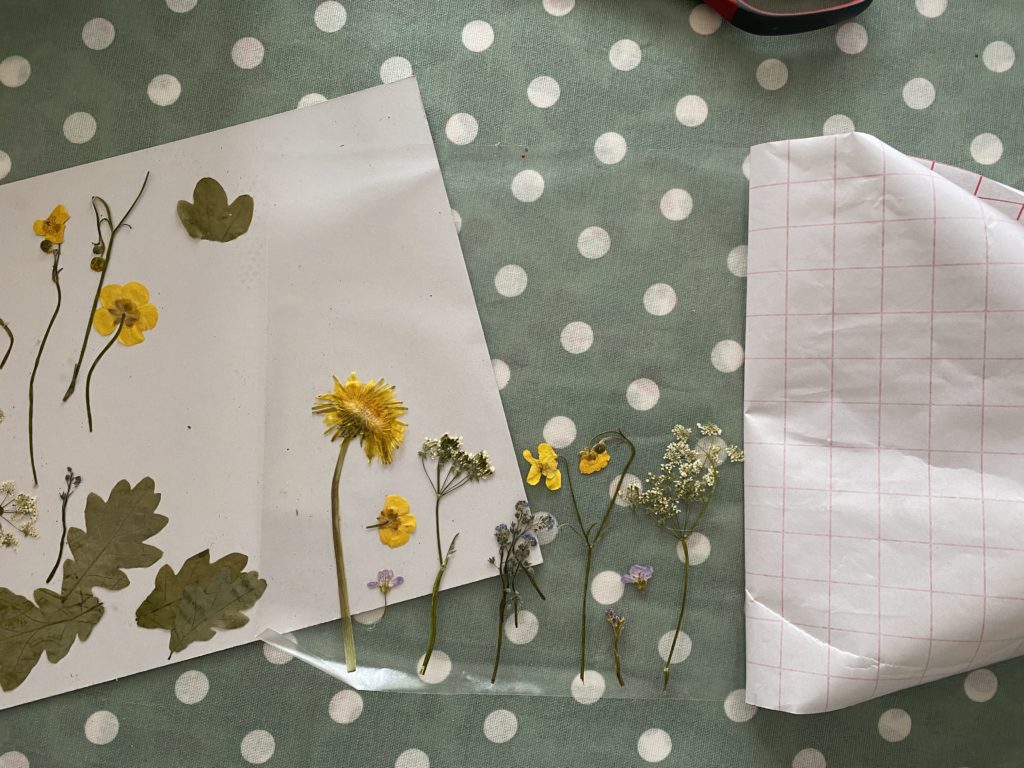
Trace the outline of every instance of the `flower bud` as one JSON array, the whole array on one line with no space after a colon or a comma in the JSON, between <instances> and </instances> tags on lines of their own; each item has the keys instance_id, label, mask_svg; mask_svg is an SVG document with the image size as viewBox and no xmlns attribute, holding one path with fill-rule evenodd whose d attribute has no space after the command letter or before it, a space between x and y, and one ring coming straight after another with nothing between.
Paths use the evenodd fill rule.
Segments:
<instances>
[{"instance_id":1,"label":"flower bud","mask_svg":"<svg viewBox=\"0 0 1024 768\"><path fill-rule=\"evenodd\" d=\"M90 267L92 271L97 272L102 272L104 268L105 264L105 259L101 256L94 256L90 261Z\"/></svg>"},{"instance_id":2,"label":"flower bud","mask_svg":"<svg viewBox=\"0 0 1024 768\"><path fill-rule=\"evenodd\" d=\"M43 239L40 243L41 250L45 253L50 253L53 247L53 243L47 239Z\"/></svg>"}]
</instances>

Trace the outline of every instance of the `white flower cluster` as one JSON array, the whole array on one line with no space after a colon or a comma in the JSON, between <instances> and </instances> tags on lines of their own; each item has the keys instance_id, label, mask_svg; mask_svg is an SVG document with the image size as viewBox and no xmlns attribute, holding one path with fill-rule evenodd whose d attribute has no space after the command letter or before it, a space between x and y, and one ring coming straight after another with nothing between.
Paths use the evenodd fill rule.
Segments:
<instances>
[{"instance_id":1,"label":"white flower cluster","mask_svg":"<svg viewBox=\"0 0 1024 768\"><path fill-rule=\"evenodd\" d=\"M38 518L38 512L35 497L25 493L18 492L14 482L9 480L0 482L0 526L5 522L13 527L24 536L33 538L38 537L39 533L36 525ZM7 531L0 528L0 548L15 548L19 541L12 531Z\"/></svg>"}]
</instances>

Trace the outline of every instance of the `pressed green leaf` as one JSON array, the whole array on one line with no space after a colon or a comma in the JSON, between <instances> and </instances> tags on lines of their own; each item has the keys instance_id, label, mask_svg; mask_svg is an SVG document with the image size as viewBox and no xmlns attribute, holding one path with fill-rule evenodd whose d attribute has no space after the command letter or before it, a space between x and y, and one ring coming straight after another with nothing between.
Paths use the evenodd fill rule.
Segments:
<instances>
[{"instance_id":1,"label":"pressed green leaf","mask_svg":"<svg viewBox=\"0 0 1024 768\"><path fill-rule=\"evenodd\" d=\"M199 180L195 186L192 203L181 199L177 205L177 213L188 234L193 238L221 242L228 242L246 233L251 223L254 207L253 198L249 195L241 195L228 205L227 195L221 184L212 178L206 177Z\"/></svg>"},{"instance_id":2,"label":"pressed green leaf","mask_svg":"<svg viewBox=\"0 0 1024 768\"><path fill-rule=\"evenodd\" d=\"M69 528L67 540L73 559L65 561L61 595L68 596L75 592L90 593L96 587L118 591L129 585L129 579L122 569L150 566L162 557L162 550L143 542L164 528L168 521L167 517L155 513L161 497L154 490L154 481L147 477L140 481L133 489L126 479L115 485L106 501L96 494L89 494L85 511L85 530Z\"/></svg>"},{"instance_id":3,"label":"pressed green leaf","mask_svg":"<svg viewBox=\"0 0 1024 768\"><path fill-rule=\"evenodd\" d=\"M65 597L45 588L37 589L34 594L35 603L0 586L0 686L5 691L13 690L24 681L45 650L50 663L56 663L67 654L76 639L85 640L104 613L103 605L93 596L77 590Z\"/></svg>"},{"instance_id":4,"label":"pressed green leaf","mask_svg":"<svg viewBox=\"0 0 1024 768\"><path fill-rule=\"evenodd\" d=\"M171 652L180 652L192 642L210 640L214 635L216 629L235 629L245 625L250 619L242 612L252 607L265 591L267 584L255 570L234 575L230 568L221 568L208 584L191 583L185 586L182 597L178 603L174 627L171 632L170 645Z\"/></svg>"},{"instance_id":5,"label":"pressed green leaf","mask_svg":"<svg viewBox=\"0 0 1024 768\"><path fill-rule=\"evenodd\" d=\"M248 560L246 556L240 553L231 553L212 563L210 561L210 553L208 549L188 558L176 574L169 564L162 566L156 576L154 589L136 611L137 624L144 628L159 628L170 630L174 629L177 607L187 585L194 583L204 587L211 583L221 569L228 569L232 578L239 578Z\"/></svg>"}]
</instances>

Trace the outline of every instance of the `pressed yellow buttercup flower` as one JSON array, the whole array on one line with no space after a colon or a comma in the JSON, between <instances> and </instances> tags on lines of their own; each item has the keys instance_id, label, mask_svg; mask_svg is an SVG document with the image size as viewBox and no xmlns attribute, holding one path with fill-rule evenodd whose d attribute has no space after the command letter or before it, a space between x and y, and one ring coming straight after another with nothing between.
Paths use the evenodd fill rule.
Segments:
<instances>
[{"instance_id":1,"label":"pressed yellow buttercup flower","mask_svg":"<svg viewBox=\"0 0 1024 768\"><path fill-rule=\"evenodd\" d=\"M403 441L407 425L399 419L409 410L395 397L395 388L385 384L384 380L361 382L353 372L343 384L334 376L334 387L331 392L318 395L312 409L314 414L322 415L327 428L324 433L331 436L331 441L358 438L369 461L376 458L383 464L390 464L397 449Z\"/></svg>"},{"instance_id":2,"label":"pressed yellow buttercup flower","mask_svg":"<svg viewBox=\"0 0 1024 768\"><path fill-rule=\"evenodd\" d=\"M589 475L598 472L607 467L610 461L610 456L602 440L594 446L586 449L580 452L579 467L581 474Z\"/></svg>"},{"instance_id":3,"label":"pressed yellow buttercup flower","mask_svg":"<svg viewBox=\"0 0 1024 768\"><path fill-rule=\"evenodd\" d=\"M534 458L530 450L524 450L522 456L531 464L526 480L529 485L537 485L542 477L544 477L546 486L550 491L558 491L561 487L561 474L558 464L558 456L550 444L546 443L540 443L537 449L538 457Z\"/></svg>"},{"instance_id":4,"label":"pressed yellow buttercup flower","mask_svg":"<svg viewBox=\"0 0 1024 768\"><path fill-rule=\"evenodd\" d=\"M156 328L158 317L158 309L149 302L150 297L148 289L139 282L130 282L123 285L111 284L105 285L100 293L100 306L95 310L93 318L93 328L102 335L108 336L120 326L118 339L124 346L132 346L144 342L144 332Z\"/></svg>"},{"instance_id":5,"label":"pressed yellow buttercup flower","mask_svg":"<svg viewBox=\"0 0 1024 768\"><path fill-rule=\"evenodd\" d=\"M32 228L36 235L43 237L51 243L58 245L64 243L64 236L65 224L70 218L68 211L62 204L58 204L47 218L43 220L36 220Z\"/></svg>"},{"instance_id":6,"label":"pressed yellow buttercup flower","mask_svg":"<svg viewBox=\"0 0 1024 768\"><path fill-rule=\"evenodd\" d=\"M386 495L385 505L378 515L378 521L377 525L379 537L382 543L392 548L397 548L407 543L410 539L410 534L416 530L416 519L410 512L410 505L404 497L397 495Z\"/></svg>"}]
</instances>

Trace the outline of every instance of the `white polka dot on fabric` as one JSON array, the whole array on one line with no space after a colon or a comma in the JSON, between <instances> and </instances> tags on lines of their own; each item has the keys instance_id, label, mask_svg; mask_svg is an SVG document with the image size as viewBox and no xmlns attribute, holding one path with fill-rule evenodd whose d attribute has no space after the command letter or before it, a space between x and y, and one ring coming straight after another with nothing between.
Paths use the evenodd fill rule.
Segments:
<instances>
[{"instance_id":1,"label":"white polka dot on fabric","mask_svg":"<svg viewBox=\"0 0 1024 768\"><path fill-rule=\"evenodd\" d=\"M469 50L473 52L482 52L486 50L493 44L494 38L494 32L492 26L485 21L479 20L469 22L464 27L461 34L461 38L464 46Z\"/></svg>"},{"instance_id":2,"label":"white polka dot on fabric","mask_svg":"<svg viewBox=\"0 0 1024 768\"><path fill-rule=\"evenodd\" d=\"M172 11L176 13L185 13L192 10L197 4L198 0L166 0L167 7Z\"/></svg>"},{"instance_id":3,"label":"white polka dot on fabric","mask_svg":"<svg viewBox=\"0 0 1024 768\"><path fill-rule=\"evenodd\" d=\"M623 596L625 587L618 572L607 570L599 573L592 579L590 590L594 600L602 605L611 605L619 601Z\"/></svg>"},{"instance_id":4,"label":"white polka dot on fabric","mask_svg":"<svg viewBox=\"0 0 1024 768\"><path fill-rule=\"evenodd\" d=\"M500 391L505 388L509 382L511 373L508 365L505 361L498 359L492 359L492 369L497 387Z\"/></svg>"},{"instance_id":5,"label":"white polka dot on fabric","mask_svg":"<svg viewBox=\"0 0 1024 768\"><path fill-rule=\"evenodd\" d=\"M692 643L691 639L687 633L683 631L679 632L674 649L672 649L672 644L675 637L675 630L670 630L662 635L659 640L657 647L659 655L663 661L668 661L670 649L672 654L670 664L677 664L686 660L689 656L692 650Z\"/></svg>"},{"instance_id":6,"label":"white polka dot on fabric","mask_svg":"<svg viewBox=\"0 0 1024 768\"><path fill-rule=\"evenodd\" d=\"M467 113L456 113L448 119L445 130L446 135L451 142L457 145L466 145L474 141L477 136L479 127L478 122L475 117Z\"/></svg>"},{"instance_id":7,"label":"white polka dot on fabric","mask_svg":"<svg viewBox=\"0 0 1024 768\"><path fill-rule=\"evenodd\" d=\"M550 15L559 17L567 15L573 8L575 4L575 0L543 0L543 7Z\"/></svg>"},{"instance_id":8,"label":"white polka dot on fabric","mask_svg":"<svg viewBox=\"0 0 1024 768\"><path fill-rule=\"evenodd\" d=\"M545 109L554 105L560 99L560 87L558 82L550 76L543 75L535 78L529 83L527 91L527 96L530 103L539 108Z\"/></svg>"},{"instance_id":9,"label":"white polka dot on fabric","mask_svg":"<svg viewBox=\"0 0 1024 768\"><path fill-rule=\"evenodd\" d=\"M919 13L924 16L930 18L935 18L942 15L945 11L947 6L947 0L915 0L916 7Z\"/></svg>"},{"instance_id":10,"label":"white polka dot on fabric","mask_svg":"<svg viewBox=\"0 0 1024 768\"><path fill-rule=\"evenodd\" d=\"M86 143L94 137L97 129L97 125L95 120L92 115L86 112L75 112L68 116L64 122L63 127L63 133L67 140L76 144L81 144Z\"/></svg>"},{"instance_id":11,"label":"white polka dot on fabric","mask_svg":"<svg viewBox=\"0 0 1024 768\"><path fill-rule=\"evenodd\" d=\"M624 157L627 151L627 144L623 136L615 132L607 132L598 137L594 145L594 152L597 159L604 164L615 164L621 161Z\"/></svg>"},{"instance_id":12,"label":"white polka dot on fabric","mask_svg":"<svg viewBox=\"0 0 1024 768\"><path fill-rule=\"evenodd\" d=\"M749 180L750 176L750 154L748 153L745 157L741 164L741 171L745 177Z\"/></svg>"},{"instance_id":13,"label":"white polka dot on fabric","mask_svg":"<svg viewBox=\"0 0 1024 768\"><path fill-rule=\"evenodd\" d=\"M812 748L806 748L801 750L795 755L791 764L793 768L827 768L825 757L819 750Z\"/></svg>"},{"instance_id":14,"label":"white polka dot on fabric","mask_svg":"<svg viewBox=\"0 0 1024 768\"><path fill-rule=\"evenodd\" d=\"M766 90L773 91L781 89L787 83L789 74L787 66L780 59L770 58L761 62L757 68L756 73L756 79L760 86Z\"/></svg>"},{"instance_id":15,"label":"white polka dot on fabric","mask_svg":"<svg viewBox=\"0 0 1024 768\"><path fill-rule=\"evenodd\" d=\"M0 150L0 179L2 179L10 173L12 166L12 162L10 156L4 151Z\"/></svg>"},{"instance_id":16,"label":"white polka dot on fabric","mask_svg":"<svg viewBox=\"0 0 1024 768\"><path fill-rule=\"evenodd\" d=\"M987 69L995 73L1002 73L1011 69L1015 62L1015 52L1012 46L1004 41L995 41L986 46L983 52L982 57L983 62Z\"/></svg>"},{"instance_id":17,"label":"white polka dot on fabric","mask_svg":"<svg viewBox=\"0 0 1024 768\"><path fill-rule=\"evenodd\" d=\"M317 105L326 101L327 100L324 95L317 93L310 93L301 97L297 104L297 108L304 108Z\"/></svg>"},{"instance_id":18,"label":"white polka dot on fabric","mask_svg":"<svg viewBox=\"0 0 1024 768\"><path fill-rule=\"evenodd\" d=\"M934 102L936 94L933 84L927 79L918 77L912 79L905 84L902 93L903 99L907 106L916 110L926 109Z\"/></svg>"},{"instance_id":19,"label":"white polka dot on fabric","mask_svg":"<svg viewBox=\"0 0 1024 768\"><path fill-rule=\"evenodd\" d=\"M894 708L888 710L881 715L878 722L878 732L884 740L893 743L903 741L910 734L912 723L910 715L904 709Z\"/></svg>"},{"instance_id":20,"label":"white polka dot on fabric","mask_svg":"<svg viewBox=\"0 0 1024 768\"><path fill-rule=\"evenodd\" d=\"M623 478L621 487L622 491L634 484L639 484L640 480L637 476L631 473L627 473ZM610 481L608 493L610 498L614 497L616 488L620 476L617 476ZM621 490L620 497L615 499L615 504L619 506L628 506L626 501L621 498Z\"/></svg>"},{"instance_id":21,"label":"white polka dot on fabric","mask_svg":"<svg viewBox=\"0 0 1024 768\"><path fill-rule=\"evenodd\" d=\"M640 47L635 41L628 39L622 39L613 44L610 49L608 58L614 68L621 71L629 71L637 67L641 61L642 55Z\"/></svg>"},{"instance_id":22,"label":"white polka dot on fabric","mask_svg":"<svg viewBox=\"0 0 1024 768\"><path fill-rule=\"evenodd\" d=\"M265 52L264 47L261 41L254 37L243 37L236 41L232 47L231 52L231 58L235 65L242 69L252 69L258 67L262 62Z\"/></svg>"},{"instance_id":23,"label":"white polka dot on fabric","mask_svg":"<svg viewBox=\"0 0 1024 768\"><path fill-rule=\"evenodd\" d=\"M0 83L7 87L12 88L20 87L29 79L31 72L31 67L30 63L26 58L16 55L5 57L0 63Z\"/></svg>"},{"instance_id":24,"label":"white polka dot on fabric","mask_svg":"<svg viewBox=\"0 0 1024 768\"><path fill-rule=\"evenodd\" d=\"M547 528L537 531L536 536L540 545L545 546L554 541L558 534L559 530L559 525L556 518L548 512L548 514L551 519L551 525Z\"/></svg>"},{"instance_id":25,"label":"white polka dot on fabric","mask_svg":"<svg viewBox=\"0 0 1024 768\"><path fill-rule=\"evenodd\" d=\"M114 40L115 36L115 29L113 24L108 19L98 17L92 19L85 24L82 29L81 36L83 42L89 49L98 51L103 50L110 46Z\"/></svg>"},{"instance_id":26,"label":"white polka dot on fabric","mask_svg":"<svg viewBox=\"0 0 1024 768\"><path fill-rule=\"evenodd\" d=\"M362 697L357 691L347 689L338 692L331 698L328 708L329 716L334 722L346 725L355 722L363 712L364 704Z\"/></svg>"},{"instance_id":27,"label":"white polka dot on fabric","mask_svg":"<svg viewBox=\"0 0 1024 768\"><path fill-rule=\"evenodd\" d=\"M518 722L515 714L508 710L500 709L492 712L486 717L483 726L484 735L491 743L500 744L508 742L516 735L518 728Z\"/></svg>"},{"instance_id":28,"label":"white polka dot on fabric","mask_svg":"<svg viewBox=\"0 0 1024 768\"><path fill-rule=\"evenodd\" d=\"M161 74L154 77L147 86L147 95L151 102L158 106L169 106L175 103L180 96L182 88L179 80L171 74Z\"/></svg>"},{"instance_id":29,"label":"white polka dot on fabric","mask_svg":"<svg viewBox=\"0 0 1024 768\"><path fill-rule=\"evenodd\" d=\"M678 188L674 188L665 193L660 200L660 209L663 216L670 221L680 221L685 219L689 216L693 209L693 199L689 192Z\"/></svg>"},{"instance_id":30,"label":"white polka dot on fabric","mask_svg":"<svg viewBox=\"0 0 1024 768\"><path fill-rule=\"evenodd\" d=\"M690 535L688 539L688 546L691 566L700 565L706 561L710 555L711 547L709 539L703 533L695 532ZM685 558L682 543L678 542L676 546L676 554L680 562L684 562Z\"/></svg>"},{"instance_id":31,"label":"white polka dot on fabric","mask_svg":"<svg viewBox=\"0 0 1024 768\"><path fill-rule=\"evenodd\" d=\"M384 84L395 82L399 80L411 77L413 73L412 66L408 59L400 56L395 56L389 58L382 63L380 70L380 79Z\"/></svg>"},{"instance_id":32,"label":"white polka dot on fabric","mask_svg":"<svg viewBox=\"0 0 1024 768\"><path fill-rule=\"evenodd\" d=\"M592 327L583 321L575 321L566 325L562 330L560 334L560 341L563 348L568 352L572 354L580 354L589 350L593 343L594 337Z\"/></svg>"},{"instance_id":33,"label":"white polka dot on fabric","mask_svg":"<svg viewBox=\"0 0 1024 768\"><path fill-rule=\"evenodd\" d=\"M703 35L710 35L717 31L721 25L723 20L720 14L709 6L703 3L696 6L689 15L689 24L692 30L697 33Z\"/></svg>"},{"instance_id":34,"label":"white polka dot on fabric","mask_svg":"<svg viewBox=\"0 0 1024 768\"><path fill-rule=\"evenodd\" d=\"M0 768L29 768L30 764L28 758L23 753L16 751L8 751L0 755Z\"/></svg>"},{"instance_id":35,"label":"white polka dot on fabric","mask_svg":"<svg viewBox=\"0 0 1024 768\"><path fill-rule=\"evenodd\" d=\"M545 442L549 443L554 449L561 449L570 445L576 440L577 430L575 423L567 417L563 416L555 416L548 420L545 424L542 432Z\"/></svg>"},{"instance_id":36,"label":"white polka dot on fabric","mask_svg":"<svg viewBox=\"0 0 1024 768\"><path fill-rule=\"evenodd\" d=\"M89 742L98 745L104 745L113 741L117 736L119 729L119 721L116 715L110 711L100 710L89 716L84 725L85 736Z\"/></svg>"},{"instance_id":37,"label":"white polka dot on fabric","mask_svg":"<svg viewBox=\"0 0 1024 768\"><path fill-rule=\"evenodd\" d=\"M417 749L407 749L401 753L395 761L394 768L429 768L430 764L429 756L421 750Z\"/></svg>"},{"instance_id":38,"label":"white polka dot on fabric","mask_svg":"<svg viewBox=\"0 0 1024 768\"><path fill-rule=\"evenodd\" d=\"M836 114L831 116L824 122L822 130L823 135L831 135L849 133L855 130L854 122L848 116L841 114Z\"/></svg>"},{"instance_id":39,"label":"white polka dot on fabric","mask_svg":"<svg viewBox=\"0 0 1024 768\"><path fill-rule=\"evenodd\" d=\"M515 297L521 295L525 290L527 286L528 278L526 271L521 267L517 265L507 265L498 270L495 276L494 283L497 292L507 298Z\"/></svg>"},{"instance_id":40,"label":"white polka dot on fabric","mask_svg":"<svg viewBox=\"0 0 1024 768\"><path fill-rule=\"evenodd\" d=\"M580 234L577 241L577 247L581 255L589 259L597 259L602 257L608 253L611 244L609 233L604 229L598 226L591 226L583 230Z\"/></svg>"},{"instance_id":41,"label":"white polka dot on fabric","mask_svg":"<svg viewBox=\"0 0 1024 768\"><path fill-rule=\"evenodd\" d=\"M275 740L272 734L265 730L258 729L248 732L241 742L240 749L242 757L251 764L263 764L270 760L276 748Z\"/></svg>"},{"instance_id":42,"label":"white polka dot on fabric","mask_svg":"<svg viewBox=\"0 0 1024 768\"><path fill-rule=\"evenodd\" d=\"M998 686L997 676L990 669L979 669L971 672L965 677L963 685L966 696L973 702L982 703L991 700L997 692Z\"/></svg>"},{"instance_id":43,"label":"white polka dot on fabric","mask_svg":"<svg viewBox=\"0 0 1024 768\"><path fill-rule=\"evenodd\" d=\"M416 673L420 680L429 684L437 684L443 682L450 674L452 670L452 662L449 656L445 652L438 650L433 651L425 674L420 674L420 670L423 662L424 657L420 656L416 663Z\"/></svg>"},{"instance_id":44,"label":"white polka dot on fabric","mask_svg":"<svg viewBox=\"0 0 1024 768\"><path fill-rule=\"evenodd\" d=\"M648 288L645 292L643 298L643 304L646 311L650 314L656 316L663 316L672 312L676 305L677 301L677 296L675 291L670 285L663 283L656 283Z\"/></svg>"},{"instance_id":45,"label":"white polka dot on fabric","mask_svg":"<svg viewBox=\"0 0 1024 768\"><path fill-rule=\"evenodd\" d=\"M358 623L365 625L374 625L382 619L385 613L385 609L382 607L352 615L353 617Z\"/></svg>"},{"instance_id":46,"label":"white polka dot on fabric","mask_svg":"<svg viewBox=\"0 0 1024 768\"><path fill-rule=\"evenodd\" d=\"M504 621L504 634L509 641L517 645L523 645L532 641L539 632L539 621L536 615L526 610L519 610L518 615L518 626L516 626L516 615L511 615Z\"/></svg>"},{"instance_id":47,"label":"white polka dot on fabric","mask_svg":"<svg viewBox=\"0 0 1024 768\"><path fill-rule=\"evenodd\" d=\"M461 232L463 221L462 223L462 218L458 211L452 208L452 217L455 228L457 233Z\"/></svg>"},{"instance_id":48,"label":"white polka dot on fabric","mask_svg":"<svg viewBox=\"0 0 1024 768\"><path fill-rule=\"evenodd\" d=\"M696 127L704 123L708 115L708 105L704 99L695 95L689 95L680 99L677 103L675 109L675 115L677 120L686 127Z\"/></svg>"},{"instance_id":49,"label":"white polka dot on fabric","mask_svg":"<svg viewBox=\"0 0 1024 768\"><path fill-rule=\"evenodd\" d=\"M756 706L747 703L746 698L745 689L738 689L731 692L724 701L723 706L724 711L727 717L730 721L740 723L749 721L755 716L758 710Z\"/></svg>"},{"instance_id":50,"label":"white polka dot on fabric","mask_svg":"<svg viewBox=\"0 0 1024 768\"><path fill-rule=\"evenodd\" d=\"M193 705L202 701L208 694L210 687L209 679L203 672L196 670L191 670L183 673L179 676L175 684L175 696L182 704Z\"/></svg>"},{"instance_id":51,"label":"white polka dot on fabric","mask_svg":"<svg viewBox=\"0 0 1024 768\"><path fill-rule=\"evenodd\" d=\"M970 147L971 154L975 161L983 165L990 165L996 163L1001 159L1004 149L1001 139L997 136L991 133L984 133L975 137L972 141Z\"/></svg>"},{"instance_id":52,"label":"white polka dot on fabric","mask_svg":"<svg viewBox=\"0 0 1024 768\"><path fill-rule=\"evenodd\" d=\"M511 190L514 197L522 202L533 202L540 198L544 192L545 184L544 180L541 174L533 170L525 170L516 174L511 183Z\"/></svg>"},{"instance_id":53,"label":"white polka dot on fabric","mask_svg":"<svg viewBox=\"0 0 1024 768\"><path fill-rule=\"evenodd\" d=\"M347 19L347 12L343 5L335 0L326 0L318 5L314 13L314 22L316 27L322 32L331 33L339 31L345 24Z\"/></svg>"},{"instance_id":54,"label":"white polka dot on fabric","mask_svg":"<svg viewBox=\"0 0 1024 768\"><path fill-rule=\"evenodd\" d=\"M864 26L855 22L847 22L839 27L836 33L836 41L837 45L841 51L847 54L853 55L861 53L867 47L868 41L868 33Z\"/></svg>"},{"instance_id":55,"label":"white polka dot on fabric","mask_svg":"<svg viewBox=\"0 0 1024 768\"><path fill-rule=\"evenodd\" d=\"M655 381L647 378L641 378L635 380L628 385L626 392L626 399L630 406L636 410L641 411L646 411L652 409L658 402L660 398L660 389Z\"/></svg>"},{"instance_id":56,"label":"white polka dot on fabric","mask_svg":"<svg viewBox=\"0 0 1024 768\"><path fill-rule=\"evenodd\" d=\"M742 345L733 340L724 340L717 343L713 348L711 352L711 361L714 368L723 373L728 373L736 371L743 364L744 356L744 351Z\"/></svg>"},{"instance_id":57,"label":"white polka dot on fabric","mask_svg":"<svg viewBox=\"0 0 1024 768\"><path fill-rule=\"evenodd\" d=\"M290 654L267 643L264 643L262 650L264 656L269 663L280 666L292 661L294 657ZM283 636L293 642L297 642L293 633L288 633Z\"/></svg>"},{"instance_id":58,"label":"white polka dot on fabric","mask_svg":"<svg viewBox=\"0 0 1024 768\"><path fill-rule=\"evenodd\" d=\"M637 750L641 758L647 762L654 763L664 761L672 751L672 741L670 736L666 731L656 728L651 728L644 732L638 739Z\"/></svg>"},{"instance_id":59,"label":"white polka dot on fabric","mask_svg":"<svg viewBox=\"0 0 1024 768\"><path fill-rule=\"evenodd\" d=\"M606 688L604 677L600 673L593 670L585 670L583 679L577 674L573 677L570 687L571 696L580 704L589 705L601 700Z\"/></svg>"},{"instance_id":60,"label":"white polka dot on fabric","mask_svg":"<svg viewBox=\"0 0 1024 768\"><path fill-rule=\"evenodd\" d=\"M747 274L747 245L743 245L737 246L730 251L727 257L727 269L734 275L738 277L745 277Z\"/></svg>"}]
</instances>

